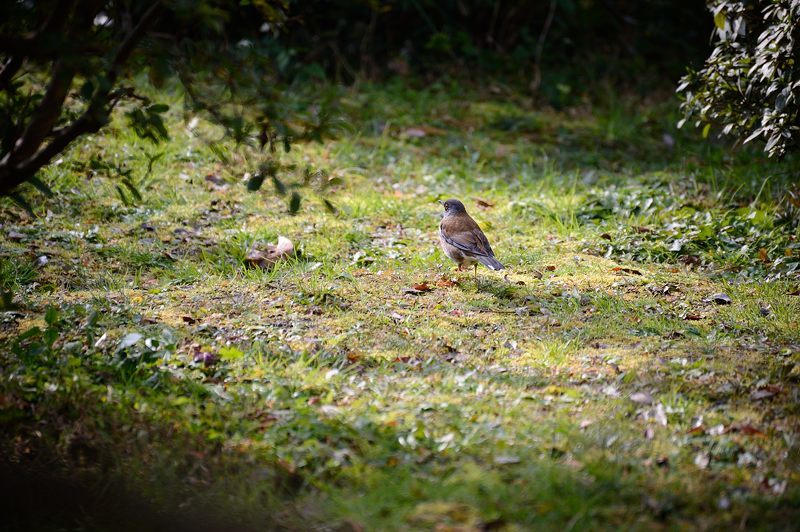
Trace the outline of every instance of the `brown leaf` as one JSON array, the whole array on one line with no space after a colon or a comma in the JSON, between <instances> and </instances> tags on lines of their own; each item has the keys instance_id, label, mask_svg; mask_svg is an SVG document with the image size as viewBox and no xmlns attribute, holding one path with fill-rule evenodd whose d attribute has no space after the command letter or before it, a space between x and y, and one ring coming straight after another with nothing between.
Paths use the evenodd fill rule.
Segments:
<instances>
[{"instance_id":1,"label":"brown leaf","mask_svg":"<svg viewBox=\"0 0 800 532\"><path fill-rule=\"evenodd\" d=\"M292 243L287 237L279 236L276 244L267 244L265 250L254 249L249 252L245 260L246 263L252 266L263 268L269 268L279 261L287 259L294 254L294 248Z\"/></svg>"},{"instance_id":2,"label":"brown leaf","mask_svg":"<svg viewBox=\"0 0 800 532\"><path fill-rule=\"evenodd\" d=\"M688 313L690 314L686 314L683 318L685 320L696 321L704 319L702 315L693 313Z\"/></svg>"},{"instance_id":3,"label":"brown leaf","mask_svg":"<svg viewBox=\"0 0 800 532\"><path fill-rule=\"evenodd\" d=\"M651 233L652 231L652 230L646 227L640 227L642 226L634 228L636 231L641 234L642 233Z\"/></svg>"},{"instance_id":4,"label":"brown leaf","mask_svg":"<svg viewBox=\"0 0 800 532\"><path fill-rule=\"evenodd\" d=\"M188 324L193 324L197 322L197 319L191 316L186 315L181 317L182 321Z\"/></svg>"},{"instance_id":5,"label":"brown leaf","mask_svg":"<svg viewBox=\"0 0 800 532\"><path fill-rule=\"evenodd\" d=\"M557 268L553 265L549 265L545 267L546 272L547 271L555 271L556 269Z\"/></svg>"},{"instance_id":6,"label":"brown leaf","mask_svg":"<svg viewBox=\"0 0 800 532\"><path fill-rule=\"evenodd\" d=\"M767 264L770 262L768 252L766 248L760 248L758 252L759 260L764 263Z\"/></svg>"},{"instance_id":7,"label":"brown leaf","mask_svg":"<svg viewBox=\"0 0 800 532\"><path fill-rule=\"evenodd\" d=\"M642 275L642 273L638 270L633 269L624 267L613 267L612 271L620 273L626 273L634 275Z\"/></svg>"},{"instance_id":8,"label":"brown leaf","mask_svg":"<svg viewBox=\"0 0 800 532\"><path fill-rule=\"evenodd\" d=\"M543 273L537 270L533 270L532 274L531 274L534 278L538 279L542 279L543 277Z\"/></svg>"},{"instance_id":9,"label":"brown leaf","mask_svg":"<svg viewBox=\"0 0 800 532\"><path fill-rule=\"evenodd\" d=\"M445 277L440 278L442 279L437 280L436 285L437 286L445 288L450 288L458 285L458 282L452 279L449 279Z\"/></svg>"},{"instance_id":10,"label":"brown leaf","mask_svg":"<svg viewBox=\"0 0 800 532\"><path fill-rule=\"evenodd\" d=\"M607 233L603 233L599 236L603 239L611 241L612 239L611 235Z\"/></svg>"},{"instance_id":11,"label":"brown leaf","mask_svg":"<svg viewBox=\"0 0 800 532\"><path fill-rule=\"evenodd\" d=\"M753 426L749 424L732 425L729 430L733 432L738 432L750 436L765 436L764 432Z\"/></svg>"},{"instance_id":12,"label":"brown leaf","mask_svg":"<svg viewBox=\"0 0 800 532\"><path fill-rule=\"evenodd\" d=\"M421 283L415 284L413 285L413 289L421 292L426 292L434 290L426 283L428 282L423 282Z\"/></svg>"},{"instance_id":13,"label":"brown leaf","mask_svg":"<svg viewBox=\"0 0 800 532\"><path fill-rule=\"evenodd\" d=\"M488 201L481 198L476 197L474 199L479 208L488 209L494 207L494 204Z\"/></svg>"},{"instance_id":14,"label":"brown leaf","mask_svg":"<svg viewBox=\"0 0 800 532\"><path fill-rule=\"evenodd\" d=\"M685 433L687 434L702 434L705 430L703 425L699 425L690 429Z\"/></svg>"},{"instance_id":15,"label":"brown leaf","mask_svg":"<svg viewBox=\"0 0 800 532\"><path fill-rule=\"evenodd\" d=\"M708 302L712 302L718 305L727 305L732 303L732 299L728 295L724 293L719 293L711 296L704 301Z\"/></svg>"}]
</instances>

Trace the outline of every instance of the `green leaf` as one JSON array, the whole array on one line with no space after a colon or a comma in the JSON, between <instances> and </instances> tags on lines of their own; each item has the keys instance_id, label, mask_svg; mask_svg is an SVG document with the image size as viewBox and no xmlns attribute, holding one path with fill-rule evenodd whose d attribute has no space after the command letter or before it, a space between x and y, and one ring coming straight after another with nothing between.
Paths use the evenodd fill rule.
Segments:
<instances>
[{"instance_id":1,"label":"green leaf","mask_svg":"<svg viewBox=\"0 0 800 532\"><path fill-rule=\"evenodd\" d=\"M148 109L149 112L158 113L164 113L168 111L169 109L169 105L161 103L157 103L149 106Z\"/></svg>"},{"instance_id":2,"label":"green leaf","mask_svg":"<svg viewBox=\"0 0 800 532\"><path fill-rule=\"evenodd\" d=\"M707 124L706 124L702 131L702 137L704 138L708 138L711 127L711 124L709 123Z\"/></svg>"},{"instance_id":3,"label":"green leaf","mask_svg":"<svg viewBox=\"0 0 800 532\"><path fill-rule=\"evenodd\" d=\"M235 347L230 346L220 348L218 352L220 356L223 360L231 361L240 359L245 355L242 351Z\"/></svg>"},{"instance_id":4,"label":"green leaf","mask_svg":"<svg viewBox=\"0 0 800 532\"><path fill-rule=\"evenodd\" d=\"M725 28L726 18L725 14L721 11L714 15L714 21L715 25L718 29L722 30Z\"/></svg>"},{"instance_id":5,"label":"green leaf","mask_svg":"<svg viewBox=\"0 0 800 532\"><path fill-rule=\"evenodd\" d=\"M47 324L51 326L57 322L59 314L58 308L53 306L49 306L46 310L44 319Z\"/></svg>"}]
</instances>

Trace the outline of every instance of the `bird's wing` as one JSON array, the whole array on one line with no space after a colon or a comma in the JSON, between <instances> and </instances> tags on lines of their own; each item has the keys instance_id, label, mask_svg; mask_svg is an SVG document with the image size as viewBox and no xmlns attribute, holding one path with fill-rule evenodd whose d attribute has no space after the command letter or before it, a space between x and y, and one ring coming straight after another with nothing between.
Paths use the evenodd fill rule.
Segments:
<instances>
[{"instance_id":1,"label":"bird's wing","mask_svg":"<svg viewBox=\"0 0 800 532\"><path fill-rule=\"evenodd\" d=\"M477 224L472 219L454 219L452 220L444 219L440 227L440 233L443 240L448 244L462 251L475 255L493 257L494 253L486 237Z\"/></svg>"}]
</instances>

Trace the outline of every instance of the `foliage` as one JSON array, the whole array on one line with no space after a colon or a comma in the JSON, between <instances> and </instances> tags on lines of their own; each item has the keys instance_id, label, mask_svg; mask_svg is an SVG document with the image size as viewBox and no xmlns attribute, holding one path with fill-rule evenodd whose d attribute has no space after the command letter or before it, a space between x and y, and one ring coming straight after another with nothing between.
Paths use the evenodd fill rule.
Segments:
<instances>
[{"instance_id":1,"label":"foliage","mask_svg":"<svg viewBox=\"0 0 800 532\"><path fill-rule=\"evenodd\" d=\"M187 96L185 112L208 118L221 127L224 135L259 152L269 147L269 152L258 156L268 160L279 145L288 150L291 142L306 139L320 139L330 115L322 98L315 107L287 105L282 95L288 90L303 92L292 85L294 74L274 42L285 20L287 7L282 0L243 3L230 0L191 2L77 0L60 2L4 2L0 12L0 194L16 196L15 188L27 180L46 192L50 189L36 174L80 137L95 132L108 123L115 107L123 108L131 129L140 137L156 143L168 138L162 117L170 106L152 99L163 97L155 91L173 83L175 74ZM120 174L122 183L136 197L137 193L127 175Z\"/></svg>"},{"instance_id":2,"label":"foliage","mask_svg":"<svg viewBox=\"0 0 800 532\"><path fill-rule=\"evenodd\" d=\"M800 3L795 0L781 0L769 2L747 2L722 0L711 3L711 10L714 16L716 45L702 69L688 73L682 80L677 92L683 92L683 121L693 121L696 126L704 125L703 135L707 136L712 124L721 127L722 134L737 137L747 142L758 139L765 143L764 150L771 156L781 156L797 146L797 134L800 123L800 70L797 63L800 56L800 43L796 42L800 24Z\"/></svg>"}]
</instances>

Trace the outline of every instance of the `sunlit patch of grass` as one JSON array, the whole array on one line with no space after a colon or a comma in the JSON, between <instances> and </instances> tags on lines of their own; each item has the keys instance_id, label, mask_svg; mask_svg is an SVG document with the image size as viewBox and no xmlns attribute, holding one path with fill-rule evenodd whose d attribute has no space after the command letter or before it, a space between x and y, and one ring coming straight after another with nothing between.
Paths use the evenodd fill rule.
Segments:
<instances>
[{"instance_id":1,"label":"sunlit patch of grass","mask_svg":"<svg viewBox=\"0 0 800 532\"><path fill-rule=\"evenodd\" d=\"M795 432L798 352L796 280L755 281L768 267L757 247L741 254L723 233L766 247L768 261L787 251L788 227L770 221L777 184L765 188L750 215L732 203L757 195L726 189L750 181L760 161L735 158L725 164L715 151L676 131L672 150L661 139L669 119L634 102L611 102L609 109L527 110L514 99L495 98L443 85L421 91L390 83L347 93L354 132L324 144L296 145L283 161L326 169L345 178L329 196L339 213L329 213L310 190L297 217L269 187L252 194L240 183L244 169L231 146L225 166L175 118L173 138L146 180L142 171L154 150L119 126L72 150L47 176L59 180L57 199L36 204L49 218L22 219L8 206L0 210L4 225L29 236L3 245L0 281L21 295L22 315L8 313L0 328L1 341L14 347L0 361L3 405L10 405L17 440L1 442L13 453L37 431L57 453L80 435L112 458L105 466L123 476L134 468L144 490L158 500L177 480L176 499L197 500L197 490L228 494L245 512L299 507L298 528L349 521L354 528L517 527L521 528L725 526L740 523L792 523L797 488ZM438 249L439 198L460 197L484 229L506 271L457 272ZM144 197L137 205L124 205L114 190L114 176L81 173L92 154L133 166ZM299 255L265 270L245 264L247 252L280 236L292 239ZM670 245L683 235L702 262L684 264ZM419 139L404 132L423 126L437 128ZM750 425L765 436L734 431L735 423ZM205 175L222 175L226 188L214 188ZM719 292L731 297L730 306L707 300ZM32 265L40 252L49 257L43 269ZM697 454L710 456L707 468L697 466ZM782 496L770 487L788 481ZM60 314L45 319L55 302ZM423 281L431 290L409 290Z\"/></svg>"}]
</instances>

